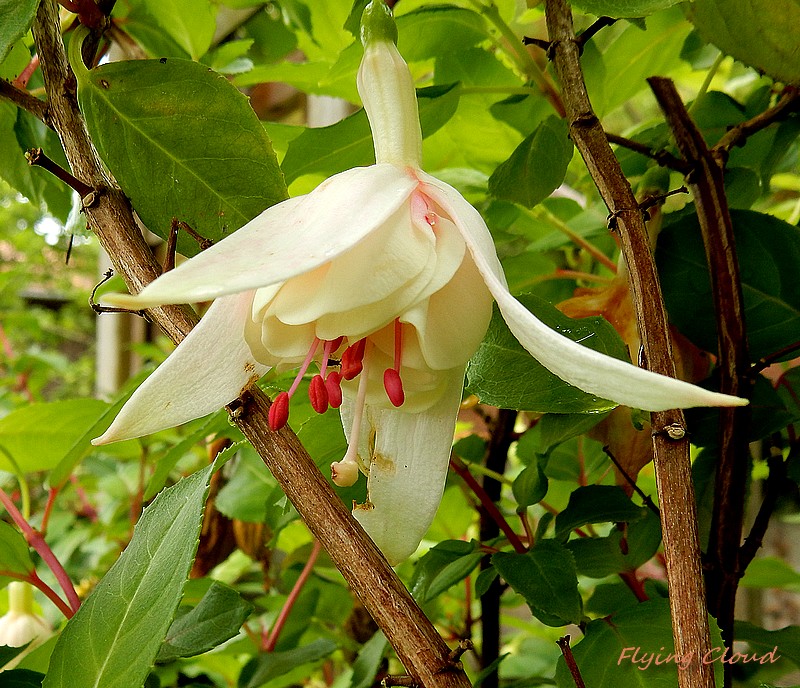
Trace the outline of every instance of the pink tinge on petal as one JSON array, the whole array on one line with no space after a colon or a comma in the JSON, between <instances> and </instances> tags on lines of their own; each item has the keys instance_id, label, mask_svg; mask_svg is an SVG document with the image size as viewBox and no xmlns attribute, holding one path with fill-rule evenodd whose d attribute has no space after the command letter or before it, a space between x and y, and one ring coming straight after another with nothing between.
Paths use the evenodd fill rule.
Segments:
<instances>
[{"instance_id":1,"label":"pink tinge on petal","mask_svg":"<svg viewBox=\"0 0 800 688\"><path fill-rule=\"evenodd\" d=\"M268 414L268 420L269 426L272 431L276 431L285 426L288 420L289 412L289 402L290 398L288 393L284 391L277 396L270 407Z\"/></svg>"},{"instance_id":2,"label":"pink tinge on petal","mask_svg":"<svg viewBox=\"0 0 800 688\"><path fill-rule=\"evenodd\" d=\"M324 379L318 374L313 377L310 383L308 393L312 408L319 414L326 413L329 403L329 397Z\"/></svg>"}]
</instances>

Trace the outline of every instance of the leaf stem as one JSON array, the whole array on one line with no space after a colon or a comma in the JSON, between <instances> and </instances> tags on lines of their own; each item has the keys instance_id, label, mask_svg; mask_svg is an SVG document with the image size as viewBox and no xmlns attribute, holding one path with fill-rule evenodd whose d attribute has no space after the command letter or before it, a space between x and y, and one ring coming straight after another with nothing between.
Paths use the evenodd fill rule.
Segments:
<instances>
[{"instance_id":1,"label":"leaf stem","mask_svg":"<svg viewBox=\"0 0 800 688\"><path fill-rule=\"evenodd\" d=\"M312 571L321 550L321 545L319 541L315 539L311 552L300 575L295 583L282 608L268 636L262 639L262 651L268 653L274 651L281 632L290 614L292 609Z\"/></svg>"},{"instance_id":2,"label":"leaf stem","mask_svg":"<svg viewBox=\"0 0 800 688\"><path fill-rule=\"evenodd\" d=\"M34 529L23 516L6 492L0 488L0 501L22 532L30 546L39 554L50 569L64 592L71 608L68 618L76 612L80 605L80 601L69 577L59 561L39 532Z\"/></svg>"}]
</instances>

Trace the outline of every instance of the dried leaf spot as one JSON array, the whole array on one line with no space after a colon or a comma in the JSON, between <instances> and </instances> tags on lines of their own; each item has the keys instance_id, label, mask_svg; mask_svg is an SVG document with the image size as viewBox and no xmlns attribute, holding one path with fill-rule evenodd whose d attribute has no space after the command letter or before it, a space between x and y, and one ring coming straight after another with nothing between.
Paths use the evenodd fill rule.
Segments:
<instances>
[{"instance_id":1,"label":"dried leaf spot","mask_svg":"<svg viewBox=\"0 0 800 688\"><path fill-rule=\"evenodd\" d=\"M377 469L386 474L393 475L396 473L396 465L393 459L376 452L372 454L371 462Z\"/></svg>"},{"instance_id":2,"label":"dried leaf spot","mask_svg":"<svg viewBox=\"0 0 800 688\"><path fill-rule=\"evenodd\" d=\"M103 79L100 79L99 84L102 88L107 90L110 88L110 84L107 80Z\"/></svg>"}]
</instances>

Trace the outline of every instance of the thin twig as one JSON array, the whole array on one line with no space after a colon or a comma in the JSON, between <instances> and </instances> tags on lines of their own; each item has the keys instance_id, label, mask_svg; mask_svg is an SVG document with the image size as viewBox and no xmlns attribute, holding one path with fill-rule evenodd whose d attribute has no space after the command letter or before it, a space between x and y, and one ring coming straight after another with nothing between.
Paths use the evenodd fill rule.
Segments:
<instances>
[{"instance_id":1,"label":"thin twig","mask_svg":"<svg viewBox=\"0 0 800 688\"><path fill-rule=\"evenodd\" d=\"M625 480L640 497L648 508L655 514L660 517L660 512L650 496L643 492L636 482L627 472L613 454L608 445L603 447L603 451L609 458Z\"/></svg>"},{"instance_id":2,"label":"thin twig","mask_svg":"<svg viewBox=\"0 0 800 688\"><path fill-rule=\"evenodd\" d=\"M117 307L102 306L95 301L96 293L101 286L113 277L113 270L109 268L104 274L103 279L94 286L88 300L89 305L94 312L98 314L107 313L129 313L137 315L141 317L147 317L147 310L135 310Z\"/></svg>"},{"instance_id":3,"label":"thin twig","mask_svg":"<svg viewBox=\"0 0 800 688\"><path fill-rule=\"evenodd\" d=\"M524 553L528 550L510 526L505 518L494 503L488 496L483 488L470 473L465 463L456 454L451 454L450 463L451 468L459 475L478 498L482 506L506 536L509 542L517 553Z\"/></svg>"},{"instance_id":4,"label":"thin twig","mask_svg":"<svg viewBox=\"0 0 800 688\"><path fill-rule=\"evenodd\" d=\"M800 341L797 341L782 348L768 355L763 357L753 364L751 370L753 374L759 373L774 363L788 355L795 352L800 353Z\"/></svg>"},{"instance_id":5,"label":"thin twig","mask_svg":"<svg viewBox=\"0 0 800 688\"><path fill-rule=\"evenodd\" d=\"M567 635L560 638L556 641L559 647L575 684L577 688L587 688L576 662L570 646L570 636Z\"/></svg>"},{"instance_id":6,"label":"thin twig","mask_svg":"<svg viewBox=\"0 0 800 688\"><path fill-rule=\"evenodd\" d=\"M660 166L675 170L685 174L689 173L689 166L682 160L673 155L664 149L654 150L644 144L619 135L607 132L606 136L609 142L636 152L657 162Z\"/></svg>"},{"instance_id":7,"label":"thin twig","mask_svg":"<svg viewBox=\"0 0 800 688\"><path fill-rule=\"evenodd\" d=\"M731 149L737 146L742 146L749 137L776 122L786 118L790 114L800 109L800 89L796 87L787 87L786 91L776 105L748 120L732 127L711 149L711 155L725 163Z\"/></svg>"},{"instance_id":8,"label":"thin twig","mask_svg":"<svg viewBox=\"0 0 800 688\"><path fill-rule=\"evenodd\" d=\"M31 114L48 126L52 128L52 124L49 119L49 115L48 104L5 80L0 78L0 98L3 98L13 103Z\"/></svg>"},{"instance_id":9,"label":"thin twig","mask_svg":"<svg viewBox=\"0 0 800 688\"><path fill-rule=\"evenodd\" d=\"M305 565L286 600L269 634L264 640L261 650L268 653L274 651L283 628L301 592L313 569L322 548L319 540L314 540L313 546Z\"/></svg>"},{"instance_id":10,"label":"thin twig","mask_svg":"<svg viewBox=\"0 0 800 688\"><path fill-rule=\"evenodd\" d=\"M85 198L94 191L91 187L75 177L69 172L65 170L52 160L43 152L41 148L35 148L27 151L25 156L30 166L40 166L55 176L76 191L82 199Z\"/></svg>"}]
</instances>

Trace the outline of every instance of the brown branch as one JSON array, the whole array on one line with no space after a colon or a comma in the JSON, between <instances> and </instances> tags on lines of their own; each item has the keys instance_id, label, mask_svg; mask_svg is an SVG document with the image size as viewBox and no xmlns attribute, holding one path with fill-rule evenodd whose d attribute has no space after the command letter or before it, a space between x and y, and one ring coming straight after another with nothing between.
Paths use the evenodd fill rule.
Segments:
<instances>
[{"instance_id":1,"label":"brown branch","mask_svg":"<svg viewBox=\"0 0 800 688\"><path fill-rule=\"evenodd\" d=\"M48 104L44 101L40 100L26 91L18 88L4 79L0 79L0 97L9 101L36 117L48 126L52 128L52 124L49 118L49 111Z\"/></svg>"},{"instance_id":2,"label":"brown branch","mask_svg":"<svg viewBox=\"0 0 800 688\"><path fill-rule=\"evenodd\" d=\"M269 399L255 387L236 423L255 448L313 533L325 548L344 577L386 635L415 681L427 688L470 688L466 675L448 662L449 649L382 555L331 488L297 438L287 427L275 434L268 429ZM76 82L66 60L54 0L43 0L32 28L38 45L55 127L61 138L73 173L104 192L98 194L97 202L85 210L87 220L133 293L137 293L160 273L160 268L135 223L129 202L118 188L104 174L79 111L75 95ZM198 320L192 310L183 306L165 306L149 310L149 315L173 341L180 342Z\"/></svg>"},{"instance_id":3,"label":"brown branch","mask_svg":"<svg viewBox=\"0 0 800 688\"><path fill-rule=\"evenodd\" d=\"M710 273L715 310L721 392L736 396L750 396L749 359L744 319L744 306L732 222L725 192L723 162L707 148L701 133L692 120L671 80L653 76L648 81L671 129L681 156L693 168L686 180L692 191ZM712 521L707 554L707 579L709 610L717 619L727 646L732 646L735 598L740 576L738 557L742 534L748 467L747 429L750 416L749 406L719 409L719 441ZM725 686L730 685L730 665L725 665Z\"/></svg>"},{"instance_id":4,"label":"brown branch","mask_svg":"<svg viewBox=\"0 0 800 688\"><path fill-rule=\"evenodd\" d=\"M629 270L630 286L646 361L651 371L675 377L675 368L666 314L642 213L589 100L582 72L570 11L565 0L546 0L546 17L549 35L554 44L552 56L561 85L572 139L581 154L600 193L616 222L621 248ZM700 559L700 548L688 442L685 436L677 439L664 432L665 427L686 427L681 410L652 413L654 461L661 513L675 648L677 655L708 652L711 646ZM713 668L697 662L679 674L679 687L684 688L714 688Z\"/></svg>"},{"instance_id":5,"label":"brown branch","mask_svg":"<svg viewBox=\"0 0 800 688\"><path fill-rule=\"evenodd\" d=\"M609 142L636 152L657 162L660 166L675 170L686 174L689 170L687 164L682 160L673 155L664 149L654 150L646 145L625 137L607 132L606 136Z\"/></svg>"},{"instance_id":6,"label":"brown branch","mask_svg":"<svg viewBox=\"0 0 800 688\"><path fill-rule=\"evenodd\" d=\"M41 148L35 148L27 151L25 155L27 161L30 166L39 166L52 174L77 192L82 199L87 197L94 189L75 177L52 160L43 152Z\"/></svg>"},{"instance_id":7,"label":"brown branch","mask_svg":"<svg viewBox=\"0 0 800 688\"><path fill-rule=\"evenodd\" d=\"M711 154L724 165L730 150L735 147L744 145L747 138L776 122L786 118L791 113L800 110L800 89L788 86L786 91L776 105L748 120L732 127L711 149Z\"/></svg>"}]
</instances>

